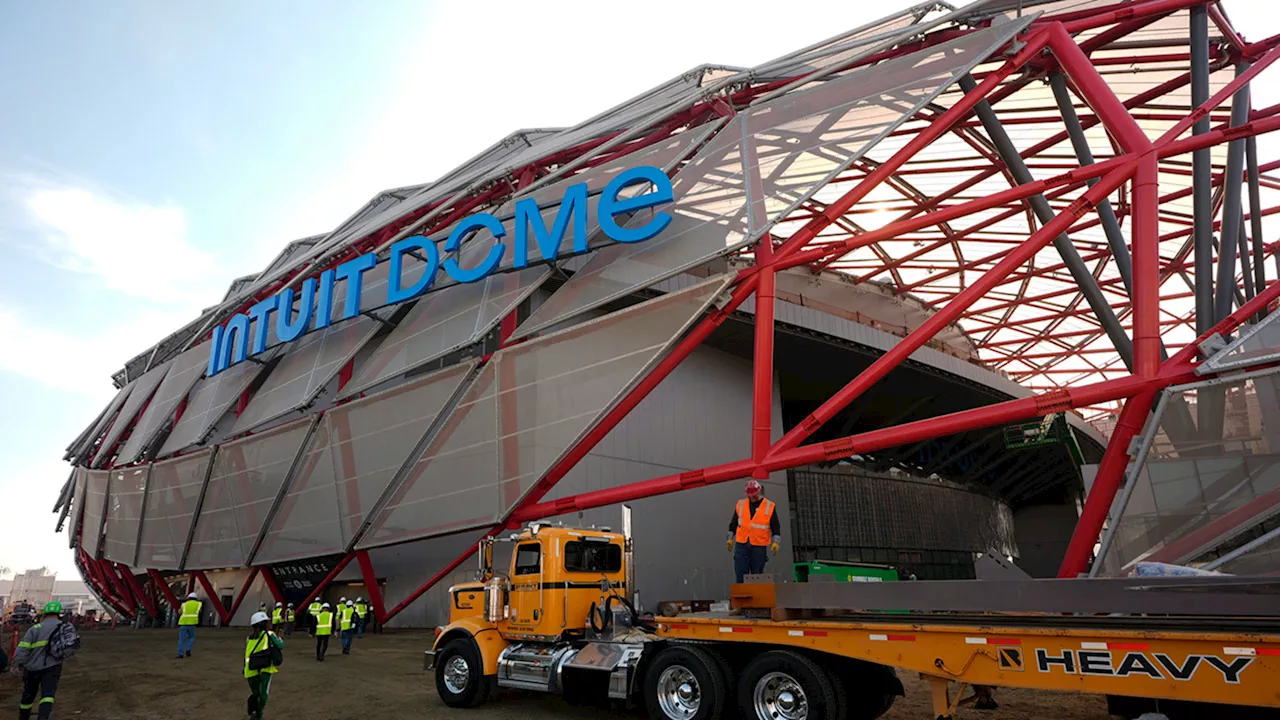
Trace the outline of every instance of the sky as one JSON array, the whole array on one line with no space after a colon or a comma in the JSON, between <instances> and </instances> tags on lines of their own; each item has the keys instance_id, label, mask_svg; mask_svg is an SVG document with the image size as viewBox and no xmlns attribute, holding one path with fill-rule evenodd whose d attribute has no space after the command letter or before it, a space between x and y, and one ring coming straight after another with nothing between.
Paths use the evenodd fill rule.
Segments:
<instances>
[{"instance_id":1,"label":"sky","mask_svg":"<svg viewBox=\"0 0 1280 720\"><path fill-rule=\"evenodd\" d=\"M70 468L60 460L66 446L115 394L109 377L128 360L221 299L231 279L260 270L291 240L329 231L381 190L430 181L516 129L572 125L703 63L752 66L908 6L910 0L822 4L820 14L788 11L776 2L518 3L460 3L411 0L181 3L130 0L102 3L49 0L39 3L0 2L0 270L0 486L8 510L0 521L0 568L50 567L66 578L75 574L65 535L54 535L52 507ZM1268 12L1261 0L1227 4L1237 23L1252 40Z\"/></svg>"}]
</instances>

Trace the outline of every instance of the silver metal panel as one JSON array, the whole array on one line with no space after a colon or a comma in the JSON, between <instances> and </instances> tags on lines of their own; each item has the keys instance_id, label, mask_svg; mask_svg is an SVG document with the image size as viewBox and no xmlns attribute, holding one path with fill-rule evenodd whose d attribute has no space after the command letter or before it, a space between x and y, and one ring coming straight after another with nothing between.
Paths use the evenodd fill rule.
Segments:
<instances>
[{"instance_id":1,"label":"silver metal panel","mask_svg":"<svg viewBox=\"0 0 1280 720\"><path fill-rule=\"evenodd\" d=\"M91 558L96 556L100 547L100 541L103 528L103 518L106 507L108 478L109 472L97 470L85 470L86 480L85 502L83 510L83 524L81 540L81 548Z\"/></svg>"},{"instance_id":2,"label":"silver metal panel","mask_svg":"<svg viewBox=\"0 0 1280 720\"><path fill-rule=\"evenodd\" d=\"M447 533L496 521L524 496L534 484L573 445L725 287L725 278L716 278L682 293L670 294L573 328L495 353L423 455L377 515L358 547L369 547Z\"/></svg>"},{"instance_id":3,"label":"silver metal panel","mask_svg":"<svg viewBox=\"0 0 1280 720\"><path fill-rule=\"evenodd\" d=\"M267 518L268 512L311 426L311 419L307 418L245 439L219 446L208 481L203 505L200 509L184 569L208 569L243 566Z\"/></svg>"},{"instance_id":4,"label":"silver metal panel","mask_svg":"<svg viewBox=\"0 0 1280 720\"><path fill-rule=\"evenodd\" d=\"M140 466L121 470L111 471L104 532L103 555L109 560L131 566L135 561L137 539L145 496L149 466Z\"/></svg>"},{"instance_id":5,"label":"silver metal panel","mask_svg":"<svg viewBox=\"0 0 1280 720\"><path fill-rule=\"evenodd\" d=\"M333 408L326 413L308 449L254 561L261 564L344 551L391 480L476 363L470 362L450 367L394 389Z\"/></svg>"},{"instance_id":6,"label":"silver metal panel","mask_svg":"<svg viewBox=\"0 0 1280 720\"><path fill-rule=\"evenodd\" d=\"M207 474L213 449L207 449L171 460L154 463L151 468L138 551L137 567L162 570L176 570L180 568L182 556L194 519L197 503Z\"/></svg>"},{"instance_id":7,"label":"silver metal panel","mask_svg":"<svg viewBox=\"0 0 1280 720\"><path fill-rule=\"evenodd\" d=\"M101 467L110 459L109 453L123 435L145 403L150 399L168 371L172 363L165 363L146 372L132 385L132 389L109 428L93 458L92 467Z\"/></svg>"},{"instance_id":8,"label":"silver metal panel","mask_svg":"<svg viewBox=\"0 0 1280 720\"><path fill-rule=\"evenodd\" d=\"M183 353L173 360L170 368L116 459L117 464L125 464L140 459L145 449L151 445L157 435L171 419L174 411L201 376L207 365L209 348L208 344L202 344Z\"/></svg>"},{"instance_id":9,"label":"silver metal panel","mask_svg":"<svg viewBox=\"0 0 1280 720\"><path fill-rule=\"evenodd\" d=\"M219 419L227 412L264 369L264 365L249 361L234 365L211 378L207 377L200 379L189 395L187 406L160 449L158 456L164 457L203 442ZM259 357L264 360L269 359L275 351L268 351L267 355Z\"/></svg>"},{"instance_id":10,"label":"silver metal panel","mask_svg":"<svg viewBox=\"0 0 1280 720\"><path fill-rule=\"evenodd\" d=\"M74 475L74 485L71 511L69 515L67 524L69 541L69 547L76 548L78 524L82 517L85 504L84 499L86 491L87 470L77 466L73 471Z\"/></svg>"}]
</instances>

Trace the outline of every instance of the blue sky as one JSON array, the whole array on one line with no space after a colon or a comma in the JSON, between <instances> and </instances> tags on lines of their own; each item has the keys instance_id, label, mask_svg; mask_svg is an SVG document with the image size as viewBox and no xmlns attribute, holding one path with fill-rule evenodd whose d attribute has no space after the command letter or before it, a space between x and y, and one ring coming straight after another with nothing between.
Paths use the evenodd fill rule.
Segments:
<instances>
[{"instance_id":1,"label":"blue sky","mask_svg":"<svg viewBox=\"0 0 1280 720\"><path fill-rule=\"evenodd\" d=\"M878 2L871 14L859 2L825 10L822 23L798 14L779 18L776 4L652 2L641 5L489 3L478 13L471 4L410 1L192 4L131 1L95 3L53 1L0 4L0 81L6 110L0 114L0 252L5 259L0 287L0 401L0 498L28 501L0 521L0 565L21 569L46 565L69 577L74 571L64 535L53 535L52 504L68 472L61 451L115 393L108 377L126 361L221 298L231 278L258 271L290 240L330 230L380 190L429 181L517 128L571 125L702 63L752 65L873 20L908 1Z\"/></svg>"},{"instance_id":2,"label":"blue sky","mask_svg":"<svg viewBox=\"0 0 1280 720\"><path fill-rule=\"evenodd\" d=\"M68 472L61 451L115 393L108 377L126 361L221 298L231 278L258 271L290 240L330 230L380 190L429 181L518 128L571 125L704 62L751 66L912 4L906 1L823 4L820 14L784 11L777 2L520 3L435 3L393 0L293 3L232 0L210 4L119 1L99 2L0 3L0 249L4 282L0 284L0 492L8 510L0 524L0 565L21 569L47 565L66 577L75 573L64 535L53 535L52 504ZM1279 30L1269 2L1227 3L1237 24L1254 40ZM1280 100L1260 87L1254 100L1260 107Z\"/></svg>"}]
</instances>

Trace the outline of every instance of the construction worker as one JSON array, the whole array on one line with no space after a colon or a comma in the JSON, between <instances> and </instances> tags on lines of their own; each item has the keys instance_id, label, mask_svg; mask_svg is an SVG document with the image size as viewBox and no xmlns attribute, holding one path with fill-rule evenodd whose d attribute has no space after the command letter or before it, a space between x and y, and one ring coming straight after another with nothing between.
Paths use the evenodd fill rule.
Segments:
<instances>
[{"instance_id":1,"label":"construction worker","mask_svg":"<svg viewBox=\"0 0 1280 720\"><path fill-rule=\"evenodd\" d=\"M198 599L197 593L191 592L182 604L180 617L178 621L179 627L178 659L191 656L195 637L195 630L199 622L202 603Z\"/></svg>"},{"instance_id":2,"label":"construction worker","mask_svg":"<svg viewBox=\"0 0 1280 720\"><path fill-rule=\"evenodd\" d=\"M315 636L318 623L318 616L321 612L322 604L320 600L317 598L312 601L308 607L308 613L310 617L310 623L309 628L311 636Z\"/></svg>"},{"instance_id":3,"label":"construction worker","mask_svg":"<svg viewBox=\"0 0 1280 720\"><path fill-rule=\"evenodd\" d=\"M323 661L327 652L328 644L333 628L334 616L328 603L322 603L320 611L315 616L314 632L316 639L316 657L317 661Z\"/></svg>"},{"instance_id":4,"label":"construction worker","mask_svg":"<svg viewBox=\"0 0 1280 720\"><path fill-rule=\"evenodd\" d=\"M282 602L277 602L272 612L271 623L273 629L282 627L284 623L284 611Z\"/></svg>"},{"instance_id":5,"label":"construction worker","mask_svg":"<svg viewBox=\"0 0 1280 720\"><path fill-rule=\"evenodd\" d=\"M283 613L284 623L284 632L285 636L291 636L294 626L296 618L295 619L294 603L288 603Z\"/></svg>"},{"instance_id":6,"label":"construction worker","mask_svg":"<svg viewBox=\"0 0 1280 720\"><path fill-rule=\"evenodd\" d=\"M40 696L38 716L39 720L48 720L51 714L62 669L62 660L54 656L50 642L62 622L60 618L63 609L60 602L52 601L43 606L43 619L29 628L24 635L13 657L13 672L23 674L23 686L19 703L19 720L29 720L38 695Z\"/></svg>"},{"instance_id":7,"label":"construction worker","mask_svg":"<svg viewBox=\"0 0 1280 720\"><path fill-rule=\"evenodd\" d=\"M776 555L779 551L780 535L780 521L775 512L775 504L763 496L763 488L757 480L752 479L747 482L745 490L746 497L738 501L728 528L727 550L735 554L734 567L736 582L743 583L745 574L758 574L763 572L767 560L766 547Z\"/></svg>"},{"instance_id":8,"label":"construction worker","mask_svg":"<svg viewBox=\"0 0 1280 720\"><path fill-rule=\"evenodd\" d=\"M369 610L368 605L364 602L362 597L358 597L355 602L354 606L356 615L356 631L357 637L362 638L366 620L366 616Z\"/></svg>"},{"instance_id":9,"label":"construction worker","mask_svg":"<svg viewBox=\"0 0 1280 720\"><path fill-rule=\"evenodd\" d=\"M273 675L279 671L273 657L273 649L281 654L281 661L284 643L270 628L268 615L260 610L251 617L251 632L246 642L244 666L244 676L249 683L250 693L247 699L248 720L262 720L264 711L268 701L270 683ZM264 666L259 666L256 659L250 659L256 654L267 653L262 659Z\"/></svg>"},{"instance_id":10,"label":"construction worker","mask_svg":"<svg viewBox=\"0 0 1280 720\"><path fill-rule=\"evenodd\" d=\"M340 606L338 612L340 634L343 654L346 655L350 653L354 632L353 628L355 620L355 614L354 603L348 599L345 604Z\"/></svg>"}]
</instances>

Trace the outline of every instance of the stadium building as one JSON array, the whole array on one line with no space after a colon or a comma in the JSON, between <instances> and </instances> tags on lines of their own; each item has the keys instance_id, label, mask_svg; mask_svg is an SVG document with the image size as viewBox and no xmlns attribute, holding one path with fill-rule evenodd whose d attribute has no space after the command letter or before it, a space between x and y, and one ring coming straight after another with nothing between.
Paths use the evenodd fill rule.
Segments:
<instances>
[{"instance_id":1,"label":"stadium building","mask_svg":"<svg viewBox=\"0 0 1280 720\"><path fill-rule=\"evenodd\" d=\"M783 518L782 549L768 570L789 576L792 561L819 559L881 564L920 578L973 578L975 554L994 553L1041 577L1086 571L1105 523L1126 549L1117 569L1166 539L1175 515L1201 529L1217 558L1248 540L1204 530L1224 514L1205 494L1176 512L1124 505L1171 474L1146 469L1144 442L1191 463L1270 452L1268 443L1232 444L1227 396L1215 379L1228 372L1267 372L1266 313L1275 297L1262 222L1280 185L1257 160L1252 138L1280 126L1277 108L1250 108L1247 87L1277 50L1241 38L1217 3L990 0L959 9L928 2L753 68L703 65L571 128L518 130L431 183L382 192L330 233L291 242L266 268L236 280L218 303L127 363L114 378L118 395L66 450L73 469L55 508L86 583L116 612L159 614L190 586L221 622L243 624L259 602L364 595L381 623L419 627L440 622L480 538L536 521L621 527L625 504L639 554L635 586L641 602L725 598L733 570L724 535L745 479L761 479ZM1269 533L1264 462L1236 458L1249 485L1254 539ZM1264 396L1268 374L1233 390Z\"/></svg>"}]
</instances>

